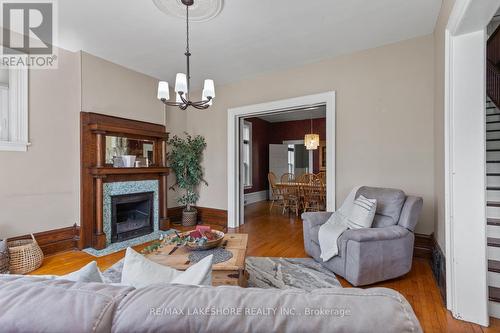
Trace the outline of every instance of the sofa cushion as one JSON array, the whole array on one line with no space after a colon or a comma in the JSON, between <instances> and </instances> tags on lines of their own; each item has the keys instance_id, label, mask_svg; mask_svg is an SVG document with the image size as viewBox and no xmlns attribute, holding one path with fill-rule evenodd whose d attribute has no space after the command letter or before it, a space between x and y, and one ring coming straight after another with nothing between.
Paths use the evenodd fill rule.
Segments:
<instances>
[{"instance_id":1,"label":"sofa cushion","mask_svg":"<svg viewBox=\"0 0 500 333\"><path fill-rule=\"evenodd\" d=\"M363 186L356 192L356 198L362 195L368 198L377 200L377 205L376 214L372 226L373 227L377 228L390 226L398 224L402 208L406 198L406 196L404 192L400 190L387 188L380 188Z\"/></svg>"},{"instance_id":2,"label":"sofa cushion","mask_svg":"<svg viewBox=\"0 0 500 333\"><path fill-rule=\"evenodd\" d=\"M215 288L186 286L157 285L135 290L126 296L117 308L112 331L116 333L142 332L146 327L148 332L160 332L168 330L170 332L286 332L290 333L299 332L387 332L421 332L420 326L408 302L397 292L383 288L361 289L345 288L317 289L311 292L295 289L262 289L225 286Z\"/></svg>"},{"instance_id":3,"label":"sofa cushion","mask_svg":"<svg viewBox=\"0 0 500 333\"><path fill-rule=\"evenodd\" d=\"M116 306L125 295L134 289L127 287L116 287L99 283L88 283L63 280L49 280L37 277L0 275L0 331L5 332L83 332L111 332L111 325Z\"/></svg>"}]
</instances>

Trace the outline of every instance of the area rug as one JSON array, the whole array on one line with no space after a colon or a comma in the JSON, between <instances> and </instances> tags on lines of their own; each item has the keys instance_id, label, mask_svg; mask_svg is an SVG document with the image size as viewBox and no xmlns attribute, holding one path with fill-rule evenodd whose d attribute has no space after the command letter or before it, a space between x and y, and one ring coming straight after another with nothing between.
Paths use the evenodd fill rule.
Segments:
<instances>
[{"instance_id":1,"label":"area rug","mask_svg":"<svg viewBox=\"0 0 500 333\"><path fill-rule=\"evenodd\" d=\"M175 232L174 228L166 231L156 231L152 233L132 239L124 241L111 244L104 249L100 250L92 249L94 248L89 248L83 249L83 251L93 256L98 257L104 256L110 254L120 251L128 247L132 247L138 245L148 242L160 239L160 238L171 234Z\"/></svg>"},{"instance_id":2,"label":"area rug","mask_svg":"<svg viewBox=\"0 0 500 333\"><path fill-rule=\"evenodd\" d=\"M248 257L246 260L246 269L249 275L248 287L286 289L295 288L309 291L322 288L343 288L334 273L325 268L319 263L309 258L284 258L262 257Z\"/></svg>"},{"instance_id":3,"label":"area rug","mask_svg":"<svg viewBox=\"0 0 500 333\"><path fill-rule=\"evenodd\" d=\"M246 260L246 269L249 275L248 287L263 288L292 289L292 288L310 291L315 289L326 288L343 288L334 274L312 259L308 258L283 258L261 257L248 257ZM121 275L123 267L123 259L122 259L103 272L104 279L106 283L119 283L121 280Z\"/></svg>"}]
</instances>

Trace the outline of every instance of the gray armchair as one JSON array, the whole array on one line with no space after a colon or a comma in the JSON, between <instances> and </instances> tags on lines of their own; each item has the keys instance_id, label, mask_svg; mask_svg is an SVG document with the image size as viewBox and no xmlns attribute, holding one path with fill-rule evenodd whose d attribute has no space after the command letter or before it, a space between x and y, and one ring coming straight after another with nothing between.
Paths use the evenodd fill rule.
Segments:
<instances>
[{"instance_id":1,"label":"gray armchair","mask_svg":"<svg viewBox=\"0 0 500 333\"><path fill-rule=\"evenodd\" d=\"M407 196L403 191L394 189L367 187L360 187L356 194L356 198L360 195L370 198L377 199L377 209L372 228L352 230L346 230L338 239L339 255L324 263L320 257L320 250L318 238L318 232L321 225L325 223L333 213L327 212L302 213L304 242L306 253L335 273L343 277L354 286L366 285L402 276L411 270L414 241L414 230L421 212L423 201L421 197Z\"/></svg>"}]
</instances>

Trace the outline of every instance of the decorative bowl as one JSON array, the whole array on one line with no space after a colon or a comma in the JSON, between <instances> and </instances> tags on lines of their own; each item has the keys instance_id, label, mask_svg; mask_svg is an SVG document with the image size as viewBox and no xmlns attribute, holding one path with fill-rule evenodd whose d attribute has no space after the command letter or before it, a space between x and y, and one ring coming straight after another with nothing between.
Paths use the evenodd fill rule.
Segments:
<instances>
[{"instance_id":1,"label":"decorative bowl","mask_svg":"<svg viewBox=\"0 0 500 333\"><path fill-rule=\"evenodd\" d=\"M216 239L212 240L207 240L203 243L201 243L194 241L190 241L182 242L182 245L184 245L191 250L197 251L208 250L216 247L220 245L225 235L224 232L216 230L211 230L212 233L216 235ZM190 234L193 231L188 231L179 234L180 238L187 238Z\"/></svg>"}]
</instances>

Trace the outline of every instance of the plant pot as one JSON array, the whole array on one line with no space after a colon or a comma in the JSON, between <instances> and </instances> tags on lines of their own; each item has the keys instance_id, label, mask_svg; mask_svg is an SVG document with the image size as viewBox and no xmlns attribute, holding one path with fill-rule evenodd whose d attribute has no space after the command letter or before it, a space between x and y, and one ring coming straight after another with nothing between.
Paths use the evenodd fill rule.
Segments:
<instances>
[{"instance_id":1,"label":"plant pot","mask_svg":"<svg viewBox=\"0 0 500 333\"><path fill-rule=\"evenodd\" d=\"M182 225L187 227L191 226L195 226L197 223L197 210L195 209L190 210L192 211L183 210L182 215Z\"/></svg>"}]
</instances>

